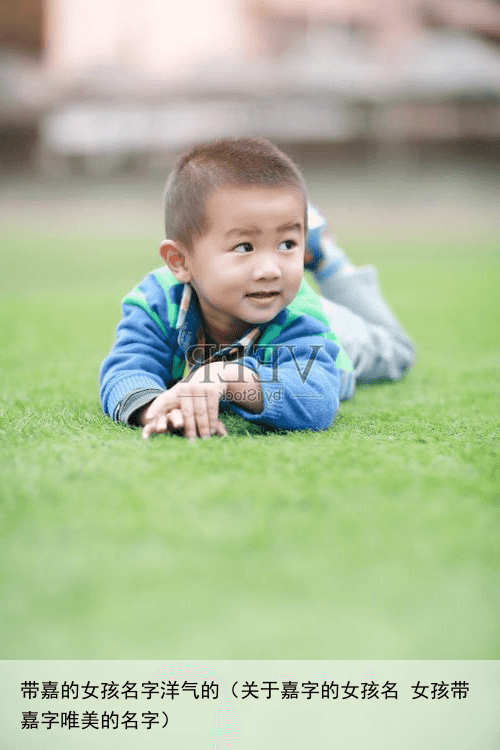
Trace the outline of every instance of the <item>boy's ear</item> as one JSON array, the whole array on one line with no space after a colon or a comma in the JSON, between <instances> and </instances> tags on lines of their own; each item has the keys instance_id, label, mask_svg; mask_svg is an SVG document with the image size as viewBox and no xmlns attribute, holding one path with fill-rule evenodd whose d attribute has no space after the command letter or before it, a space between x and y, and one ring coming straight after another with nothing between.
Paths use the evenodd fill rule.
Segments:
<instances>
[{"instance_id":1,"label":"boy's ear","mask_svg":"<svg viewBox=\"0 0 500 750\"><path fill-rule=\"evenodd\" d=\"M166 239L160 243L159 252L164 261L174 276L182 283L188 283L191 279L191 274L185 263L186 255L186 251L182 249L179 244L171 240Z\"/></svg>"}]
</instances>

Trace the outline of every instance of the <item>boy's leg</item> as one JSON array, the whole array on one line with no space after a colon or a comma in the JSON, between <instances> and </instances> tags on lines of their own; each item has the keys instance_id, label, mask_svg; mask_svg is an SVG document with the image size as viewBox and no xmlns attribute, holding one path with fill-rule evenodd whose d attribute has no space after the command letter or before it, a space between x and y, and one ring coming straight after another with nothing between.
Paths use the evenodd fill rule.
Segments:
<instances>
[{"instance_id":1,"label":"boy's leg","mask_svg":"<svg viewBox=\"0 0 500 750\"><path fill-rule=\"evenodd\" d=\"M326 221L310 206L308 217L310 226L307 241L306 266L312 270L322 296L322 306L332 328L338 335L347 353L353 362L355 375L359 382L368 382L381 378L397 379L402 377L413 363L414 357L413 345L385 302L378 287L375 270L372 266L359 269L352 266L344 254L325 232Z\"/></svg>"},{"instance_id":2,"label":"boy's leg","mask_svg":"<svg viewBox=\"0 0 500 750\"><path fill-rule=\"evenodd\" d=\"M348 307L333 302L321 296L319 301L332 329L338 336L346 352L352 361L355 375L357 382L370 382L383 378L397 380L404 376L413 363L414 355L414 349L409 339L404 335L397 334L386 326L371 322L361 315L354 312ZM362 294L364 284L356 290Z\"/></svg>"}]
</instances>

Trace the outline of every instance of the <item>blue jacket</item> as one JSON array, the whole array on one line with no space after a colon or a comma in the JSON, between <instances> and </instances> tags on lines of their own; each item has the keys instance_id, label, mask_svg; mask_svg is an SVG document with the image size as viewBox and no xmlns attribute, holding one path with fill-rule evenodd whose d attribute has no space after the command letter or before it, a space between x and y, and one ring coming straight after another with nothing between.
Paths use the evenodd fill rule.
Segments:
<instances>
[{"instance_id":1,"label":"blue jacket","mask_svg":"<svg viewBox=\"0 0 500 750\"><path fill-rule=\"evenodd\" d=\"M233 402L220 402L227 408L252 422L289 430L326 429L334 419L340 400L352 398L355 387L352 365L322 312L317 295L304 280L295 299L270 322L259 326L260 334L255 342L245 347L236 360L258 374L264 407L262 413L254 414L240 408ZM100 394L103 411L118 422L133 423L133 412L181 380L185 372L187 350L196 344L196 334L202 323L195 293L179 328L179 314L184 285L178 282L166 266L149 274L122 302L123 316L117 328L116 340L110 353L102 364L100 375ZM232 346L219 348L218 358L224 359L224 354L240 342L236 342Z\"/></svg>"}]
</instances>

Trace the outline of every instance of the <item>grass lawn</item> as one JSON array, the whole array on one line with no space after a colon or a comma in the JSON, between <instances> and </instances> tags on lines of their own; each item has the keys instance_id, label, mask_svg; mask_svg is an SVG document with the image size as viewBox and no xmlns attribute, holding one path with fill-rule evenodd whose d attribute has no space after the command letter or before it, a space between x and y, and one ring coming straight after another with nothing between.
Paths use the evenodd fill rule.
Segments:
<instances>
[{"instance_id":1,"label":"grass lawn","mask_svg":"<svg viewBox=\"0 0 500 750\"><path fill-rule=\"evenodd\" d=\"M405 382L359 388L353 402L343 404L334 425L325 433L265 434L236 417L226 417L230 437L191 444L173 435L142 442L138 432L112 423L101 414L97 399L97 370L112 341L121 296L158 263L155 246L159 237L139 231L99 229L15 228L6 217L1 225L0 327L1 417L0 425L1 641L3 658L10 659L475 659L500 658L500 527L498 441L498 243L493 233L472 244L469 240L380 237L368 247L354 240L348 247L354 262L377 264L384 292L418 346L418 362Z\"/></svg>"}]
</instances>

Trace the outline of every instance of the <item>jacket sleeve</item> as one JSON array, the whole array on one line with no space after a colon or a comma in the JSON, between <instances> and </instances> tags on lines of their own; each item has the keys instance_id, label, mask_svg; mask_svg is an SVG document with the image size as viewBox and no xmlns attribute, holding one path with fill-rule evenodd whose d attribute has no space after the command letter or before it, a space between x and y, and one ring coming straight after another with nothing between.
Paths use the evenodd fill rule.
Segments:
<instances>
[{"instance_id":1,"label":"jacket sleeve","mask_svg":"<svg viewBox=\"0 0 500 750\"><path fill-rule=\"evenodd\" d=\"M332 341L319 335L295 338L275 344L269 347L258 347L253 356L246 356L239 361L248 368L254 370L259 381L263 400L263 411L258 414L251 413L241 408L234 402L227 404L231 410L245 417L248 421L287 430L324 430L330 426L338 410L346 373L336 368L336 360L340 348ZM349 388L354 389L352 373L351 372ZM268 361L271 354L272 361Z\"/></svg>"},{"instance_id":2,"label":"jacket sleeve","mask_svg":"<svg viewBox=\"0 0 500 750\"><path fill-rule=\"evenodd\" d=\"M122 307L123 316L116 330L116 337L113 347L101 366L100 375L100 397L103 411L116 421L129 422L133 410L147 403L170 386L174 379L173 370L177 370L181 363L176 361L177 339L168 322L167 301L165 295L154 277L150 275L123 300Z\"/></svg>"},{"instance_id":3,"label":"jacket sleeve","mask_svg":"<svg viewBox=\"0 0 500 750\"><path fill-rule=\"evenodd\" d=\"M170 369L173 353L164 334L158 326L142 308L128 304L123 304L123 316L117 328L116 339L111 351L102 364L100 372L100 397L103 411L113 419L118 420L117 408L129 397L141 391L151 391L152 395L150 400L167 388L170 380Z\"/></svg>"}]
</instances>

